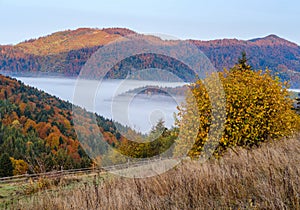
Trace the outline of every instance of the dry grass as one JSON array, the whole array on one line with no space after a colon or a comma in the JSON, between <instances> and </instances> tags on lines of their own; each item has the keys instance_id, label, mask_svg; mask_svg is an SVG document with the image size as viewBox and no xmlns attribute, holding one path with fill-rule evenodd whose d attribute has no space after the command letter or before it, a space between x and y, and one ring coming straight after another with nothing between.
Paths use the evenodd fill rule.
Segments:
<instances>
[{"instance_id":1,"label":"dry grass","mask_svg":"<svg viewBox=\"0 0 300 210\"><path fill-rule=\"evenodd\" d=\"M95 179L95 183L83 184L72 190L62 190L36 194L26 200L21 200L13 207L17 209L300 209L300 182L299 178L300 168L300 145L299 136L292 139L265 144L260 148L250 151L243 149L238 149L235 152L229 151L222 160L212 160L202 164L191 162L187 162L164 174L150 178L144 179L131 179L118 177L101 181Z\"/></svg>"}]
</instances>

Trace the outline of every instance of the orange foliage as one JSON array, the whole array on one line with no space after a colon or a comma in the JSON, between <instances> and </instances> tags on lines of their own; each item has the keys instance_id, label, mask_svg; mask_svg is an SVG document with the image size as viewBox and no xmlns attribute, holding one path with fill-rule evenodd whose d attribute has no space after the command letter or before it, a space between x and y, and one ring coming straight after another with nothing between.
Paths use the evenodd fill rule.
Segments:
<instances>
[{"instance_id":1,"label":"orange foliage","mask_svg":"<svg viewBox=\"0 0 300 210\"><path fill-rule=\"evenodd\" d=\"M36 122L30 119L27 119L26 123L24 125L23 129L24 133L26 133L30 127L35 128L36 128Z\"/></svg>"},{"instance_id":2,"label":"orange foliage","mask_svg":"<svg viewBox=\"0 0 300 210\"><path fill-rule=\"evenodd\" d=\"M51 124L43 122L41 122L36 125L36 129L38 133L40 138L44 139L48 136L48 132L49 133L51 128Z\"/></svg>"},{"instance_id":3,"label":"orange foliage","mask_svg":"<svg viewBox=\"0 0 300 210\"><path fill-rule=\"evenodd\" d=\"M50 133L48 137L45 138L47 139L45 139L47 143L51 148L56 148L54 147L58 148L59 144L59 140L60 134L56 132L51 132L53 133Z\"/></svg>"}]
</instances>

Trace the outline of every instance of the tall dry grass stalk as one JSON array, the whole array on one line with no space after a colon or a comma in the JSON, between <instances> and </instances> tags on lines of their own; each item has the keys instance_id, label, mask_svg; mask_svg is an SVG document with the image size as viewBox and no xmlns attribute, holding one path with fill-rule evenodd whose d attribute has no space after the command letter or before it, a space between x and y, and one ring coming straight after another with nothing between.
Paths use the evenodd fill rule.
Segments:
<instances>
[{"instance_id":1,"label":"tall dry grass stalk","mask_svg":"<svg viewBox=\"0 0 300 210\"><path fill-rule=\"evenodd\" d=\"M299 137L294 137L296 138L263 144L261 148L251 150L237 149L234 152L230 151L220 160L211 160L203 164L195 162L188 161L175 168L167 173L150 178L140 179L132 179L117 177L103 181L96 180L90 183L86 183L72 190L64 189L36 194L29 198L20 200L15 204L14 208L19 209L58 209L146 209L300 209L300 182L299 178L300 170L300 146Z\"/></svg>"}]
</instances>

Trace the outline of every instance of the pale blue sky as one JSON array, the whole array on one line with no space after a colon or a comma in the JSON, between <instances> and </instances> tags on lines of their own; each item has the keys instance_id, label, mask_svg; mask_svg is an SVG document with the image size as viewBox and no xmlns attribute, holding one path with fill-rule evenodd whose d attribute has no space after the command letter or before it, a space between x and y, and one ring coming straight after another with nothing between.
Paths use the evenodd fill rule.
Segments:
<instances>
[{"instance_id":1,"label":"pale blue sky","mask_svg":"<svg viewBox=\"0 0 300 210\"><path fill-rule=\"evenodd\" d=\"M83 1L75 0L71 1L53 0L47 2L39 0L0 0L0 15L1 21L0 44L13 44L27 39L34 38L52 33L57 31L82 27L91 27L95 28L112 27L125 27L143 33L159 33L173 36L184 39L188 38L206 40L221 38L228 38L249 39L274 34L300 44L300 0L253 0L249 1L237 0L147 0L100 0L96 1L88 0Z\"/></svg>"}]
</instances>

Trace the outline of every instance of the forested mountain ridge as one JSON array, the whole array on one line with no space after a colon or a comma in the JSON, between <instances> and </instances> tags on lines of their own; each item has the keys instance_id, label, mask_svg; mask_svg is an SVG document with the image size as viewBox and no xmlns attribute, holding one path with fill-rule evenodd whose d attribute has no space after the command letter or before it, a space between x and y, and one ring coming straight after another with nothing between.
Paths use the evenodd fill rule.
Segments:
<instances>
[{"instance_id":1,"label":"forested mountain ridge","mask_svg":"<svg viewBox=\"0 0 300 210\"><path fill-rule=\"evenodd\" d=\"M95 135L101 132L105 141L111 144L115 144L122 141L123 137L118 132L113 122L100 116L96 115L96 124L92 122L91 117L92 114L78 107L74 107L84 121L85 125L77 125L75 133L72 111L72 104L59 99L35 88L30 87L14 79L0 75L0 154L7 153L12 158L21 162L23 166L27 166L27 169L20 169L16 170L15 174L30 172L38 172L49 171L63 167L64 169L88 167L93 163L81 146L77 136L79 132L81 137L87 141L96 139ZM103 147L108 146L104 144Z\"/></svg>"},{"instance_id":2,"label":"forested mountain ridge","mask_svg":"<svg viewBox=\"0 0 300 210\"><path fill-rule=\"evenodd\" d=\"M16 45L0 46L0 72L20 75L32 74L36 75L41 74L56 74L62 76L77 76L85 63L97 49L118 38L136 33L128 29L120 28L97 29L83 28L75 30L70 30L54 33L48 36L23 42ZM235 64L235 62L240 55L242 51L246 52L249 58L249 64L256 69L262 69L269 68L283 80L291 80L292 87L300 87L300 48L297 44L290 42L275 35L270 35L266 37L249 40L225 39L208 41L188 40L197 46L210 60L215 67L221 71L225 68L229 68ZM157 59L161 62L159 65L152 55L147 55L154 63L153 67L165 68L169 62L166 57ZM123 72L120 67L114 74L110 74L109 77L114 77L115 75L122 76L118 71ZM147 58L141 59L140 57L134 61L141 63L147 61ZM181 75L185 74L187 69L182 69Z\"/></svg>"},{"instance_id":3,"label":"forested mountain ridge","mask_svg":"<svg viewBox=\"0 0 300 210\"><path fill-rule=\"evenodd\" d=\"M275 35L270 35L266 37L245 41L234 39L228 39L209 41L203 41L191 40L198 48L204 52L218 70L225 68L229 69L236 61L242 51L246 52L249 58L249 64L255 69L263 69L269 68L272 72L280 77L283 81L291 80L291 84L295 87L300 87L299 80L300 82L300 47L296 44L281 38Z\"/></svg>"}]
</instances>

